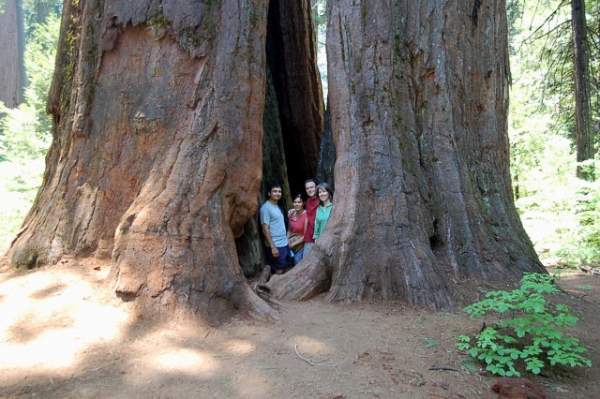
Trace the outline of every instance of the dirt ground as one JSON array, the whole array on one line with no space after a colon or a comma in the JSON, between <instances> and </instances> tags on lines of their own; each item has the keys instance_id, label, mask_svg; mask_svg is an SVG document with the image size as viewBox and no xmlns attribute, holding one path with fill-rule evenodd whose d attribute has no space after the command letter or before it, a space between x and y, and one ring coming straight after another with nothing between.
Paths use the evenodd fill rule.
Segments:
<instances>
[{"instance_id":1,"label":"dirt ground","mask_svg":"<svg viewBox=\"0 0 600 399\"><path fill-rule=\"evenodd\" d=\"M35 271L15 271L0 267L0 398L286 398L498 398L489 388L495 377L483 372L463 353L457 351L455 344L458 334L475 334L481 326L482 320L472 320L460 312L435 314L394 304L331 304L322 298L300 303L284 303L282 321L270 323L234 319L222 326L200 327L187 324L156 324L134 318L131 306L105 294L104 283L109 268L104 264L67 262ZM599 346L600 332L600 278L577 271L563 271L558 283L567 293L554 299L567 304L580 319L577 330L569 332L589 348L588 356L594 364L593 368L553 371L530 378L543 387L549 398L600 398Z\"/></svg>"}]
</instances>

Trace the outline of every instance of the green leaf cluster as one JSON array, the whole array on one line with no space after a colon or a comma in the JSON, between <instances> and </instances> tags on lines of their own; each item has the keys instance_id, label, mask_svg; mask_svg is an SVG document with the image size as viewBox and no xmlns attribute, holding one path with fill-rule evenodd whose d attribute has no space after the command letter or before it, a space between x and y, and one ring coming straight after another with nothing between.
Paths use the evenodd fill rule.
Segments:
<instances>
[{"instance_id":1,"label":"green leaf cluster","mask_svg":"<svg viewBox=\"0 0 600 399\"><path fill-rule=\"evenodd\" d=\"M582 355L587 349L579 345L579 339L565 335L565 328L576 328L578 318L570 314L567 305L557 304L553 310L549 309L545 296L559 293L552 276L540 274L525 274L521 281L521 286L510 292L501 290L488 292L485 299L463 309L473 318L487 317L490 313L499 317L492 326L485 326L473 339L466 335L459 336L457 346L460 350L464 350L471 356L486 364L486 369L501 376L518 376L522 374L517 369L524 365L526 371L537 374L546 366L562 365L571 367L592 365L591 361Z\"/></svg>"},{"instance_id":2,"label":"green leaf cluster","mask_svg":"<svg viewBox=\"0 0 600 399\"><path fill-rule=\"evenodd\" d=\"M582 180L581 184L575 192L572 199L573 203L572 212L575 225L571 232L576 238L571 244L563 246L556 254L566 259L571 263L583 263L592 264L597 263L600 259L600 181L588 182ZM600 162L595 161L598 165L595 166L597 171L600 166Z\"/></svg>"},{"instance_id":3,"label":"green leaf cluster","mask_svg":"<svg viewBox=\"0 0 600 399\"><path fill-rule=\"evenodd\" d=\"M600 264L600 223L598 202L593 194L580 194L598 192L598 181L589 185L575 177L576 168L583 166L576 162L574 129L575 125L573 92L574 88L572 55L573 49L570 2L551 0L528 2L509 0L507 6L509 27L511 76L509 123L511 174L516 202L523 224L541 258L550 262L569 267ZM600 1L586 1L590 66L592 114L592 125L597 126L600 120L600 92L597 78L600 67L600 43L597 39L600 16ZM595 170L600 166L596 159ZM582 197L586 205L580 204Z\"/></svg>"},{"instance_id":4,"label":"green leaf cluster","mask_svg":"<svg viewBox=\"0 0 600 399\"><path fill-rule=\"evenodd\" d=\"M44 158L51 141L51 119L46 113L46 102L50 83L52 79L60 25L59 13L51 12L46 17L43 23L35 23L28 27L30 34L27 38L25 57L25 64L29 83L25 90L25 102L13 109L7 108L0 102L0 221L0 253L15 233L33 202L41 182L45 165ZM41 1L35 4L39 6Z\"/></svg>"}]
</instances>

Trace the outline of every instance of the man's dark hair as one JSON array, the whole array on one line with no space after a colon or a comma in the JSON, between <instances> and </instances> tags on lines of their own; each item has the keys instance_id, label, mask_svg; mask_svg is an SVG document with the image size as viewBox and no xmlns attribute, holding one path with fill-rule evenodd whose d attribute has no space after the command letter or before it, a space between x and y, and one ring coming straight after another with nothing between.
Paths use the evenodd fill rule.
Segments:
<instances>
[{"instance_id":1,"label":"man's dark hair","mask_svg":"<svg viewBox=\"0 0 600 399\"><path fill-rule=\"evenodd\" d=\"M271 192L273 188L279 188L283 190L283 188L281 184L277 182L272 182L268 187L267 193L269 193Z\"/></svg>"},{"instance_id":2,"label":"man's dark hair","mask_svg":"<svg viewBox=\"0 0 600 399\"><path fill-rule=\"evenodd\" d=\"M306 186L307 183L315 183L315 185L317 184L315 180L313 179L307 179L306 181L305 179L304 185Z\"/></svg>"}]
</instances>

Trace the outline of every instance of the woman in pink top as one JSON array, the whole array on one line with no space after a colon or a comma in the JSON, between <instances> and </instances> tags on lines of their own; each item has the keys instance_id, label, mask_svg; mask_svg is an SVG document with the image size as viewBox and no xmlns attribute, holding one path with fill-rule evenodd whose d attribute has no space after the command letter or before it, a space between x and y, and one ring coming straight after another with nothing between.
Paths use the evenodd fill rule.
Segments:
<instances>
[{"instance_id":1,"label":"woman in pink top","mask_svg":"<svg viewBox=\"0 0 600 399\"><path fill-rule=\"evenodd\" d=\"M304 240L304 236L308 225L307 213L304 207L305 203L301 194L297 194L294 198L293 203L294 208L288 212L289 222L289 228L287 234L290 247L294 253L294 263L296 264L303 258Z\"/></svg>"}]
</instances>

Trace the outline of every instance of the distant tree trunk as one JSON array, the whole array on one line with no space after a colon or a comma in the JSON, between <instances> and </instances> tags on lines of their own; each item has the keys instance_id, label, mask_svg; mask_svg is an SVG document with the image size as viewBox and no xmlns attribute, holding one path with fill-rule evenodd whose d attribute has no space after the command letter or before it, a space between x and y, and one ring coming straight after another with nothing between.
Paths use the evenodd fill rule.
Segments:
<instances>
[{"instance_id":1,"label":"distant tree trunk","mask_svg":"<svg viewBox=\"0 0 600 399\"><path fill-rule=\"evenodd\" d=\"M0 101L4 102L5 106L9 108L14 108L20 104L23 100L23 96L26 80L24 62L24 32L22 0L6 0L4 3L4 11L0 16Z\"/></svg>"},{"instance_id":2,"label":"distant tree trunk","mask_svg":"<svg viewBox=\"0 0 600 399\"><path fill-rule=\"evenodd\" d=\"M587 31L585 9L585 0L571 0L574 59L575 91L575 110L577 149L577 162L583 162L594 158L594 144L591 119L591 110L589 92L590 83L589 68L589 55L587 39ZM590 180L594 180L594 172L590 167L584 168L578 165L577 170L577 176L584 179Z\"/></svg>"},{"instance_id":3,"label":"distant tree trunk","mask_svg":"<svg viewBox=\"0 0 600 399\"><path fill-rule=\"evenodd\" d=\"M517 281L524 271L545 273L516 213L510 179L507 127L508 79L509 75L505 2L408 0L340 0L328 2L327 50L331 117L337 156L335 171L336 190L333 209L324 233L318 240L311 254L289 273L272 282L273 293L281 298L305 299L327 290L331 300L398 299L417 305L446 309L461 298L452 294L471 291L478 280L506 287L506 282Z\"/></svg>"},{"instance_id":4,"label":"distant tree trunk","mask_svg":"<svg viewBox=\"0 0 600 399\"><path fill-rule=\"evenodd\" d=\"M51 11L48 2L44 1L36 1L34 7L35 5L35 22L39 24L41 24L45 23L47 18L50 14Z\"/></svg>"},{"instance_id":5,"label":"distant tree trunk","mask_svg":"<svg viewBox=\"0 0 600 399\"><path fill-rule=\"evenodd\" d=\"M267 4L262 1L240 2L233 0L214 2L184 0L160 4L151 0L99 2L85 0L65 3L56 70L48 105L54 119L54 140L48 156L44 182L36 202L8 253L14 266L32 267L54 263L64 255L112 257L114 265L110 275L118 296L135 299L142 315L150 316L195 314L211 323L230 316L232 308L265 316L274 314L272 309L251 291L238 264L234 240L257 210L257 200L262 174L262 130L265 89L265 47Z\"/></svg>"},{"instance_id":6,"label":"distant tree trunk","mask_svg":"<svg viewBox=\"0 0 600 399\"><path fill-rule=\"evenodd\" d=\"M25 65L25 47L26 43L25 36L25 26L24 9L23 0L17 0L17 30L19 66L19 94L20 102L25 101L24 93L28 83L27 75Z\"/></svg>"}]
</instances>

